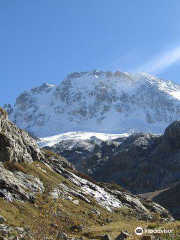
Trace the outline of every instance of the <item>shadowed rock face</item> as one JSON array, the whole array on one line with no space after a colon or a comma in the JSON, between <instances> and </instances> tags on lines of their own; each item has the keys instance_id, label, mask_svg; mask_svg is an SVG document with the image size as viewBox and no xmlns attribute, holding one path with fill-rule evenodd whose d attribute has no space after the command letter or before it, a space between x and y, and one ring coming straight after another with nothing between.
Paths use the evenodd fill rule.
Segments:
<instances>
[{"instance_id":1,"label":"shadowed rock face","mask_svg":"<svg viewBox=\"0 0 180 240\"><path fill-rule=\"evenodd\" d=\"M163 142L168 148L170 150L180 149L180 121L177 121L173 122L170 126L166 128L164 135Z\"/></svg>"},{"instance_id":2,"label":"shadowed rock face","mask_svg":"<svg viewBox=\"0 0 180 240\"><path fill-rule=\"evenodd\" d=\"M151 165L148 160L148 158L154 150L161 140L161 137L153 135L147 134L135 134L125 139L123 143L115 150L113 155L104 164L94 175L95 179L102 181L109 182L114 181L135 193L138 193L151 187L148 175L153 173L151 169Z\"/></svg>"},{"instance_id":3,"label":"shadowed rock face","mask_svg":"<svg viewBox=\"0 0 180 240\"><path fill-rule=\"evenodd\" d=\"M168 188L163 191L159 193L154 197L151 199L161 205L167 209L168 209L175 219L180 219L180 182L177 182Z\"/></svg>"},{"instance_id":4,"label":"shadowed rock face","mask_svg":"<svg viewBox=\"0 0 180 240\"><path fill-rule=\"evenodd\" d=\"M114 181L120 184L135 193L149 192L157 190L162 189L174 183L180 179L180 121L176 121L171 124L165 131L164 135L158 136L148 134L137 135L131 136L124 141L116 150L114 155L110 158L94 176L99 180L110 181Z\"/></svg>"},{"instance_id":5,"label":"shadowed rock face","mask_svg":"<svg viewBox=\"0 0 180 240\"><path fill-rule=\"evenodd\" d=\"M163 206L170 211L170 212L174 217L176 219L180 219L180 165L180 121L174 121L165 131L164 136L162 142L162 143L157 150L157 155L158 157L162 156L162 162L165 158L164 164L168 165L167 166L167 172L170 171L169 177L171 182L176 182L169 186L165 189L157 193L155 197L152 197L153 201L155 201Z\"/></svg>"},{"instance_id":6,"label":"shadowed rock face","mask_svg":"<svg viewBox=\"0 0 180 240\"><path fill-rule=\"evenodd\" d=\"M83 172L87 174L92 174L97 171L98 168L101 168L105 161L107 161L112 154L113 154L116 147L120 145L124 139L123 137L119 139L116 139L116 141L103 141L99 139L95 139L77 140L73 139L63 140L56 144L52 147L45 147L45 149L48 149L64 157L75 166L78 170Z\"/></svg>"}]
</instances>

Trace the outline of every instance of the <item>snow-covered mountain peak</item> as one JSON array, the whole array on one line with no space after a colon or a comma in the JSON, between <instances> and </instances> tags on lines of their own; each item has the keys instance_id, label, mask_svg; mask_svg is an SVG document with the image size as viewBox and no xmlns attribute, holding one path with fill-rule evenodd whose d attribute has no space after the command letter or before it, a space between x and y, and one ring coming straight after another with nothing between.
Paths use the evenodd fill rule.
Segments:
<instances>
[{"instance_id":1,"label":"snow-covered mountain peak","mask_svg":"<svg viewBox=\"0 0 180 240\"><path fill-rule=\"evenodd\" d=\"M127 78L127 79L131 77L131 74L130 74L123 72L117 71L113 73L110 71L105 71L107 72L103 71L94 70L90 71L80 72L74 72L68 75L66 79L64 80L71 80L81 78L87 78L94 79L92 78L101 79L105 79L116 78L116 79L118 78L119 80L123 78Z\"/></svg>"},{"instance_id":2,"label":"snow-covered mountain peak","mask_svg":"<svg viewBox=\"0 0 180 240\"><path fill-rule=\"evenodd\" d=\"M92 70L92 71L79 72L75 72L68 74L67 79L71 79L87 76L91 76L89 75L93 76L94 75L95 76L99 76L105 74L105 72L96 70Z\"/></svg>"},{"instance_id":3,"label":"snow-covered mountain peak","mask_svg":"<svg viewBox=\"0 0 180 240\"><path fill-rule=\"evenodd\" d=\"M67 132L82 131L105 133L113 133L118 134L136 132L150 132L159 133L163 132L166 126L175 120L180 119L180 87L178 84L155 77L145 73L130 74L118 71L114 72L115 73L94 70L87 72L77 72L70 74L58 86L46 84L32 89L23 93L17 98L15 106L9 111L10 115L10 119L20 127L40 137L45 137L59 134Z\"/></svg>"},{"instance_id":4,"label":"snow-covered mountain peak","mask_svg":"<svg viewBox=\"0 0 180 240\"><path fill-rule=\"evenodd\" d=\"M111 71L107 72L102 71L92 70L93 71L85 72L76 72L68 75L67 77L58 88L58 90L63 89L63 92L67 87L72 90L70 92L84 89L85 91L84 93L88 91L97 91L97 90L101 91L105 91L105 89L107 89L115 91L119 89L125 89L131 91L133 86L134 87L137 82L135 78L131 75L127 73L120 72L118 71L114 73L110 72Z\"/></svg>"},{"instance_id":5,"label":"snow-covered mountain peak","mask_svg":"<svg viewBox=\"0 0 180 240\"><path fill-rule=\"evenodd\" d=\"M49 92L54 88L55 88L55 85L47 84L48 83L43 83L42 85L35 87L32 88L32 89L24 91L24 92L20 94L16 100L16 102L15 106L22 102L22 101L26 101L30 99L28 98L32 98L33 95L38 95L38 94L40 95L45 94Z\"/></svg>"},{"instance_id":6,"label":"snow-covered mountain peak","mask_svg":"<svg viewBox=\"0 0 180 240\"><path fill-rule=\"evenodd\" d=\"M33 93L33 94L37 94L45 92L49 92L51 89L55 87L55 85L44 83L43 84L37 87L32 88L30 91L27 91Z\"/></svg>"}]
</instances>

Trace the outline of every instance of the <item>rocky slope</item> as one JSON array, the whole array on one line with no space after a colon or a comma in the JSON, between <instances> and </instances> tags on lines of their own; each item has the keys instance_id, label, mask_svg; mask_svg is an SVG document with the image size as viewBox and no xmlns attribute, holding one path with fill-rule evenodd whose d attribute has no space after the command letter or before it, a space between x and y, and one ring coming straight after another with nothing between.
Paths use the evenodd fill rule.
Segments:
<instances>
[{"instance_id":1,"label":"rocky slope","mask_svg":"<svg viewBox=\"0 0 180 240\"><path fill-rule=\"evenodd\" d=\"M176 219L180 219L180 181L178 181L166 188L152 192L148 192L140 195L142 197L150 199L160 204L170 211L170 212L174 217Z\"/></svg>"},{"instance_id":2,"label":"rocky slope","mask_svg":"<svg viewBox=\"0 0 180 240\"><path fill-rule=\"evenodd\" d=\"M175 121L166 129L164 135L160 136L156 136L148 134L139 134L133 135L127 138L116 150L115 154L105 163L101 169L95 173L97 179L101 180L104 178L105 181L115 181L127 188L135 193L150 192L157 190L163 189L176 182L180 179L180 147L179 143L180 135L180 121Z\"/></svg>"},{"instance_id":3,"label":"rocky slope","mask_svg":"<svg viewBox=\"0 0 180 240\"><path fill-rule=\"evenodd\" d=\"M159 192L154 196L153 197L149 196L153 201L155 201L163 206L167 209L169 209L169 210L174 217L174 218L179 219L180 219L180 209L179 205L180 201L180 183L179 181L174 184L173 184L166 189L162 190L164 191Z\"/></svg>"},{"instance_id":4,"label":"rocky slope","mask_svg":"<svg viewBox=\"0 0 180 240\"><path fill-rule=\"evenodd\" d=\"M153 221L155 217L164 221L173 220L168 211L156 203L134 195L115 184L98 184L75 170L74 166L58 155L46 150L40 150L35 141L26 133L18 128L8 120L7 115L4 110L0 109L0 132L1 136L0 141L0 214L7 220L6 225L0 226L0 233L7 235L14 231L19 234L12 226L24 226L20 235L26 235L35 239L42 239L38 236L45 234L53 236L53 239L61 239L59 229L62 229L71 235L75 234L77 240L89 226L94 225L108 224L110 222L121 221L125 221L123 215L128 221L140 219L144 221ZM76 223L78 218L81 223ZM8 223L12 227L7 227ZM54 229L52 232L52 224Z\"/></svg>"},{"instance_id":5,"label":"rocky slope","mask_svg":"<svg viewBox=\"0 0 180 240\"><path fill-rule=\"evenodd\" d=\"M176 121L166 128L164 135L160 135L139 133L107 141L103 141L98 139L82 140L62 140L58 143L52 146L46 146L46 148L64 156L80 170L91 174L96 180L108 182L114 181L135 193L150 192L164 188L180 179L180 160L179 152L180 146L179 142L180 136L180 121Z\"/></svg>"},{"instance_id":6,"label":"rocky slope","mask_svg":"<svg viewBox=\"0 0 180 240\"><path fill-rule=\"evenodd\" d=\"M75 73L70 74L61 84L57 86L45 84L39 87L37 87L23 93L18 97L14 106L6 105L5 108L8 112L12 121L19 127L40 137L50 136L66 132L77 131L103 132L108 133L120 133L145 132L162 133L167 125L175 120L179 119L180 113L180 85L142 73L138 74L131 74L120 72L114 72L116 73L98 71L94 70L89 72Z\"/></svg>"},{"instance_id":7,"label":"rocky slope","mask_svg":"<svg viewBox=\"0 0 180 240\"><path fill-rule=\"evenodd\" d=\"M106 141L101 140L97 138L88 139L84 140L74 139L59 140L59 142L51 146L51 142L46 144L43 140L43 145L49 144L50 146L44 146L45 149L50 150L65 157L68 161L75 165L78 170L93 176L96 171L112 156L116 148L123 142L126 137L122 137L117 139ZM40 140L39 144L41 145L42 143Z\"/></svg>"},{"instance_id":8,"label":"rocky slope","mask_svg":"<svg viewBox=\"0 0 180 240\"><path fill-rule=\"evenodd\" d=\"M74 140L63 140L53 146L47 148L66 157L71 162L75 165L77 169L86 173L98 181L109 182L115 182L134 193L139 194L146 193L145 196L152 196L154 191L158 196L151 198L170 210L174 217L179 217L180 213L178 210L180 205L179 190L177 190L179 187L180 173L180 121L175 121L165 129L164 135L146 134L141 133L133 134L127 137L114 139L109 141L91 140L82 141ZM175 200L175 204L171 203ZM168 201L166 196L169 196Z\"/></svg>"}]
</instances>

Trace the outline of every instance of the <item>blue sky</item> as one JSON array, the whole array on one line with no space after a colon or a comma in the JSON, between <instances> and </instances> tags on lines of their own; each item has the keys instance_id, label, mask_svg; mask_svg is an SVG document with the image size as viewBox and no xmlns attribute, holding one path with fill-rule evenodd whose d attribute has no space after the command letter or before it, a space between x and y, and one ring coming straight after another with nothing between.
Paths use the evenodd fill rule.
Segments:
<instances>
[{"instance_id":1,"label":"blue sky","mask_svg":"<svg viewBox=\"0 0 180 240\"><path fill-rule=\"evenodd\" d=\"M85 0L0 0L0 7L0 104L7 103L14 103L16 98L21 92L34 86L38 86L45 82L48 83L57 84L66 77L67 74L74 71L85 71L95 69L116 71L116 70L133 72L140 71L147 72L154 75L180 83L180 0Z\"/></svg>"}]
</instances>

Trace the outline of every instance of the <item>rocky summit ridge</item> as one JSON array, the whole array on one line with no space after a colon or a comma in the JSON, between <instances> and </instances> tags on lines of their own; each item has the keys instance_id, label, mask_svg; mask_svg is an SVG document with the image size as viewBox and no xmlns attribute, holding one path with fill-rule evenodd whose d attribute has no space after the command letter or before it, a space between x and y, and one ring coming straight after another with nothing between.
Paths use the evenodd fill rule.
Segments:
<instances>
[{"instance_id":1,"label":"rocky summit ridge","mask_svg":"<svg viewBox=\"0 0 180 240\"><path fill-rule=\"evenodd\" d=\"M68 75L65 80L58 85L43 84L43 85L24 92L17 98L14 106L5 105L6 110L9 114L9 118L19 127L30 133L34 134L38 137L45 137L67 132L79 131L92 132L117 133L149 132L154 133L162 133L167 126L172 122L179 119L180 113L180 87L178 84L155 77L144 73L132 74L117 71L116 73L93 70L88 72L76 72Z\"/></svg>"}]
</instances>

